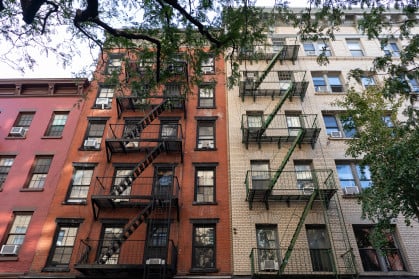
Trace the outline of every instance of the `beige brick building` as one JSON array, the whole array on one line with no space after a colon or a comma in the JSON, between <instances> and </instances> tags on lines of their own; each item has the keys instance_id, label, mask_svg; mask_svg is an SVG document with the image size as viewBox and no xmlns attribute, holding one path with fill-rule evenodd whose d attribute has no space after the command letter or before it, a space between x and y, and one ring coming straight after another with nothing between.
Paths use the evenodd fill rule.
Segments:
<instances>
[{"instance_id":1,"label":"beige brick building","mask_svg":"<svg viewBox=\"0 0 419 279\"><path fill-rule=\"evenodd\" d=\"M295 29L279 24L270 30L268 46L256 46L249 52L243 52L239 56L242 79L239 85L232 88L228 93L228 109L230 177L233 263L233 274L237 277L249 277L272 278L279 274L284 278L354 278L358 275L362 278L419 278L419 259L418 248L419 226L406 227L402 218L397 220L392 249L381 254L365 240L372 227L370 222L361 218L361 209L355 196L370 183L369 171L359 167L356 160L345 156L346 140L353 136L353 131L345 130L338 116L339 108L330 103L342 96L350 86L363 90L363 86L381 82L379 77L362 79L363 85L347 78L348 71L357 67L366 70L372 68L372 59L383 54L378 40L370 40L356 28L356 9L346 15L345 21L334 41L328 41L326 50L330 63L322 67L315 61L324 44L317 42L300 41ZM399 50L405 42L394 40L385 49L397 62ZM258 60L252 60L252 55L261 52ZM412 91L417 90L417 83L412 85Z\"/></svg>"}]
</instances>

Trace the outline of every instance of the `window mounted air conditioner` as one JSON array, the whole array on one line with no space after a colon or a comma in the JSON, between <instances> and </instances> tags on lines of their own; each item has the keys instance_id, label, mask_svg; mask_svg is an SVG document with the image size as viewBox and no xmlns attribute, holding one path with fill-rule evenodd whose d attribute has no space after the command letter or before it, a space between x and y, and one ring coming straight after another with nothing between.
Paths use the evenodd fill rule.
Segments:
<instances>
[{"instance_id":1,"label":"window mounted air conditioner","mask_svg":"<svg viewBox=\"0 0 419 279\"><path fill-rule=\"evenodd\" d=\"M340 131L333 131L330 133L330 137L335 138L343 138L343 133Z\"/></svg>"},{"instance_id":2,"label":"window mounted air conditioner","mask_svg":"<svg viewBox=\"0 0 419 279\"><path fill-rule=\"evenodd\" d=\"M304 195L311 195L313 193L314 189L314 184L313 182L309 182L305 181L307 182L298 182L297 187L301 190Z\"/></svg>"},{"instance_id":3,"label":"window mounted air conditioner","mask_svg":"<svg viewBox=\"0 0 419 279\"><path fill-rule=\"evenodd\" d=\"M146 260L146 264L149 265L160 265L165 264L165 260L160 258L150 258Z\"/></svg>"},{"instance_id":4,"label":"window mounted air conditioner","mask_svg":"<svg viewBox=\"0 0 419 279\"><path fill-rule=\"evenodd\" d=\"M306 51L306 55L309 56L316 56L316 51Z\"/></svg>"},{"instance_id":5,"label":"window mounted air conditioner","mask_svg":"<svg viewBox=\"0 0 419 279\"><path fill-rule=\"evenodd\" d=\"M103 109L108 107L109 105L109 99L107 98L100 97L96 99L96 105L102 108Z\"/></svg>"},{"instance_id":6,"label":"window mounted air conditioner","mask_svg":"<svg viewBox=\"0 0 419 279\"><path fill-rule=\"evenodd\" d=\"M347 195L354 195L359 194L359 188L356 186L347 186L343 188L344 194Z\"/></svg>"},{"instance_id":7,"label":"window mounted air conditioner","mask_svg":"<svg viewBox=\"0 0 419 279\"><path fill-rule=\"evenodd\" d=\"M26 131L27 130L23 127L12 127L11 132L10 130L10 135L14 136L23 137L25 135Z\"/></svg>"},{"instance_id":8,"label":"window mounted air conditioner","mask_svg":"<svg viewBox=\"0 0 419 279\"><path fill-rule=\"evenodd\" d=\"M87 148L98 148L99 146L98 141L95 139L88 139L84 141L84 147Z\"/></svg>"},{"instance_id":9,"label":"window mounted air conditioner","mask_svg":"<svg viewBox=\"0 0 419 279\"><path fill-rule=\"evenodd\" d=\"M18 251L20 247L20 245L13 244L15 245L5 244L7 245L2 245L2 247L0 251L0 255L12 255L10 256L17 255L18 253Z\"/></svg>"},{"instance_id":10,"label":"window mounted air conditioner","mask_svg":"<svg viewBox=\"0 0 419 279\"><path fill-rule=\"evenodd\" d=\"M260 267L261 271L278 271L279 269L279 265L278 261L272 260L264 260L260 262Z\"/></svg>"},{"instance_id":11,"label":"window mounted air conditioner","mask_svg":"<svg viewBox=\"0 0 419 279\"><path fill-rule=\"evenodd\" d=\"M198 143L198 144L197 148L202 149L210 149L214 148L214 144L210 142L205 142L203 143Z\"/></svg>"},{"instance_id":12,"label":"window mounted air conditioner","mask_svg":"<svg viewBox=\"0 0 419 279\"><path fill-rule=\"evenodd\" d=\"M315 86L315 91L318 92L328 92L328 87L326 86Z\"/></svg>"}]
</instances>

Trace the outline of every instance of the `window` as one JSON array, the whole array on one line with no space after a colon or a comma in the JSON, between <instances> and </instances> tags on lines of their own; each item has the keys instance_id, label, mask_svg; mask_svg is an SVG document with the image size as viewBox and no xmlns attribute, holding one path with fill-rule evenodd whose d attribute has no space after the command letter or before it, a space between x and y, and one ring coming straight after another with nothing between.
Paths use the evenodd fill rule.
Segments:
<instances>
[{"instance_id":1,"label":"window","mask_svg":"<svg viewBox=\"0 0 419 279\"><path fill-rule=\"evenodd\" d=\"M93 177L94 166L90 164L82 165L84 164L78 164L74 166L73 177L70 185L69 190L68 196L66 201L69 203L85 203L87 198L92 177Z\"/></svg>"},{"instance_id":2,"label":"window","mask_svg":"<svg viewBox=\"0 0 419 279\"><path fill-rule=\"evenodd\" d=\"M394 271L406 271L406 269L400 249L398 247L398 242L394 232L390 232L386 234L386 244L382 247L374 247L368 238L374 228L373 226L353 225L353 227L357 243L358 249L361 259L364 271L368 272L371 271L381 271L385 272Z\"/></svg>"},{"instance_id":3,"label":"window","mask_svg":"<svg viewBox=\"0 0 419 279\"><path fill-rule=\"evenodd\" d=\"M339 93L344 92L344 90L341 79L339 73L327 73L325 74L314 72L313 71L312 76L313 82L315 90L315 92Z\"/></svg>"},{"instance_id":4,"label":"window","mask_svg":"<svg viewBox=\"0 0 419 279\"><path fill-rule=\"evenodd\" d=\"M301 119L300 115L296 114L287 114L286 116L286 120L288 131L289 136L297 136L298 134L301 130L302 126Z\"/></svg>"},{"instance_id":5,"label":"window","mask_svg":"<svg viewBox=\"0 0 419 279\"><path fill-rule=\"evenodd\" d=\"M388 44L383 47L383 52L384 50L385 55L392 57L400 57L400 52L398 46L396 42L389 42Z\"/></svg>"},{"instance_id":6,"label":"window","mask_svg":"<svg viewBox=\"0 0 419 279\"><path fill-rule=\"evenodd\" d=\"M272 44L272 49L273 53L277 53L278 51L282 50L286 42L285 43L285 38L273 37L271 38Z\"/></svg>"},{"instance_id":7,"label":"window","mask_svg":"<svg viewBox=\"0 0 419 279\"><path fill-rule=\"evenodd\" d=\"M204 84L199 87L198 106L200 108L214 108L215 106L215 91L214 84Z\"/></svg>"},{"instance_id":8,"label":"window","mask_svg":"<svg viewBox=\"0 0 419 279\"><path fill-rule=\"evenodd\" d=\"M263 123L263 111L248 111L246 112L247 120L247 125L250 130L258 130L262 127Z\"/></svg>"},{"instance_id":9,"label":"window","mask_svg":"<svg viewBox=\"0 0 419 279\"><path fill-rule=\"evenodd\" d=\"M131 175L133 167L128 167L130 168L116 168L115 170L113 182L113 186L110 193L114 194L114 193L121 196L127 196L131 194L131 192L132 186L123 184L124 186L123 185L124 188L122 192L120 192L116 189L120 188L120 184L128 177ZM117 199L113 199L114 202L127 202L130 200L128 199L119 198Z\"/></svg>"},{"instance_id":10,"label":"window","mask_svg":"<svg viewBox=\"0 0 419 279\"><path fill-rule=\"evenodd\" d=\"M111 108L111 105L115 90L114 87L101 86L99 90L98 96L97 96L94 107L96 108L103 109L107 109Z\"/></svg>"},{"instance_id":11,"label":"window","mask_svg":"<svg viewBox=\"0 0 419 279\"><path fill-rule=\"evenodd\" d=\"M342 119L337 115L323 115L327 135L332 138L353 138L356 134L356 129L353 124L352 120L350 118L344 119L346 120Z\"/></svg>"},{"instance_id":12,"label":"window","mask_svg":"<svg viewBox=\"0 0 419 279\"><path fill-rule=\"evenodd\" d=\"M264 271L275 271L279 270L280 256L279 244L277 231L277 227L274 225L256 225L257 251L258 262L259 266L259 270Z\"/></svg>"},{"instance_id":13,"label":"window","mask_svg":"<svg viewBox=\"0 0 419 279\"><path fill-rule=\"evenodd\" d=\"M16 256L21 245L23 244L27 231L32 216L32 212L14 212L14 216L12 224L8 233L7 233L4 245L2 247L2 255L7 256Z\"/></svg>"},{"instance_id":14,"label":"window","mask_svg":"<svg viewBox=\"0 0 419 279\"><path fill-rule=\"evenodd\" d=\"M99 150L101 145L102 137L103 136L106 123L106 120L102 119L89 119L89 122L84 140L82 149L87 150Z\"/></svg>"},{"instance_id":15,"label":"window","mask_svg":"<svg viewBox=\"0 0 419 279\"><path fill-rule=\"evenodd\" d=\"M197 125L197 148L200 149L215 149L215 120L198 120Z\"/></svg>"},{"instance_id":16,"label":"window","mask_svg":"<svg viewBox=\"0 0 419 279\"><path fill-rule=\"evenodd\" d=\"M361 189L360 188L364 189L370 187L372 184L370 171L368 166L361 166L357 164L350 162L337 162L336 166L340 184L345 194L349 195L358 194Z\"/></svg>"},{"instance_id":17,"label":"window","mask_svg":"<svg viewBox=\"0 0 419 279\"><path fill-rule=\"evenodd\" d=\"M12 166L14 161L14 157L10 156L1 156L0 159L0 191L3 187L3 185Z\"/></svg>"},{"instance_id":18,"label":"window","mask_svg":"<svg viewBox=\"0 0 419 279\"><path fill-rule=\"evenodd\" d=\"M102 229L102 236L100 240L100 244L99 253L98 257L101 257L97 260L104 264L118 264L119 254L120 253L119 248L116 252L115 250L110 257L106 256L105 254L111 246L113 241L119 237L123 231L123 225L118 225L118 226L106 224Z\"/></svg>"},{"instance_id":19,"label":"window","mask_svg":"<svg viewBox=\"0 0 419 279\"><path fill-rule=\"evenodd\" d=\"M177 139L178 137L178 121L176 120L162 120L161 123L161 128L160 135L162 139Z\"/></svg>"},{"instance_id":20,"label":"window","mask_svg":"<svg viewBox=\"0 0 419 279\"><path fill-rule=\"evenodd\" d=\"M195 201L198 203L211 203L215 202L215 166L195 166Z\"/></svg>"},{"instance_id":21,"label":"window","mask_svg":"<svg viewBox=\"0 0 419 279\"><path fill-rule=\"evenodd\" d=\"M297 163L296 162L295 167L297 182L297 188L303 191L303 193L311 194L312 193L314 189L314 185L313 181L311 164L305 163Z\"/></svg>"},{"instance_id":22,"label":"window","mask_svg":"<svg viewBox=\"0 0 419 279\"><path fill-rule=\"evenodd\" d=\"M115 73L119 74L122 64L122 57L119 55L110 55L109 58L107 66L107 73L110 74Z\"/></svg>"},{"instance_id":23,"label":"window","mask_svg":"<svg viewBox=\"0 0 419 279\"><path fill-rule=\"evenodd\" d=\"M254 160L256 161L251 161L251 177L252 183L251 188L254 190L268 190L268 189L270 182L271 177L270 176L269 165L269 161L261 160Z\"/></svg>"},{"instance_id":24,"label":"window","mask_svg":"<svg viewBox=\"0 0 419 279\"><path fill-rule=\"evenodd\" d=\"M19 138L25 137L26 133L28 130L33 118L35 113L33 112L20 112L12 128L9 133L8 137L21 137Z\"/></svg>"},{"instance_id":25,"label":"window","mask_svg":"<svg viewBox=\"0 0 419 279\"><path fill-rule=\"evenodd\" d=\"M67 270L69 265L77 235L79 224L83 221L76 219L78 220L58 220L57 228L55 234L54 239L47 262L47 267L43 270L48 272L49 268L63 268Z\"/></svg>"},{"instance_id":26,"label":"window","mask_svg":"<svg viewBox=\"0 0 419 279\"><path fill-rule=\"evenodd\" d=\"M375 83L375 82L374 78L370 76L362 76L361 78L361 82L364 87L367 88L371 86L377 85Z\"/></svg>"},{"instance_id":27,"label":"window","mask_svg":"<svg viewBox=\"0 0 419 279\"><path fill-rule=\"evenodd\" d=\"M169 165L155 165L154 176L155 182L154 180L153 186L154 184L153 191L153 196L155 196L159 198L166 199L166 200L172 197L173 192L174 172L174 166Z\"/></svg>"},{"instance_id":28,"label":"window","mask_svg":"<svg viewBox=\"0 0 419 279\"><path fill-rule=\"evenodd\" d=\"M414 93L419 93L419 81L417 79L413 78L408 78L408 83L411 89L411 92Z\"/></svg>"},{"instance_id":29,"label":"window","mask_svg":"<svg viewBox=\"0 0 419 279\"><path fill-rule=\"evenodd\" d=\"M192 269L200 269L198 270L207 269L214 270L216 266L216 253L215 249L216 245L215 232L216 224L193 224L192 259Z\"/></svg>"},{"instance_id":30,"label":"window","mask_svg":"<svg viewBox=\"0 0 419 279\"><path fill-rule=\"evenodd\" d=\"M332 54L330 48L328 44L323 42L304 42L303 45L304 50L306 55L311 56L317 56L323 53L324 53L324 55L328 57L333 55Z\"/></svg>"},{"instance_id":31,"label":"window","mask_svg":"<svg viewBox=\"0 0 419 279\"><path fill-rule=\"evenodd\" d=\"M204 58L201 63L201 70L203 74L214 74L215 72L215 60L212 54L208 54L208 57Z\"/></svg>"},{"instance_id":32,"label":"window","mask_svg":"<svg viewBox=\"0 0 419 279\"><path fill-rule=\"evenodd\" d=\"M346 42L349 50L352 56L357 57L365 56L359 39L347 39Z\"/></svg>"},{"instance_id":33,"label":"window","mask_svg":"<svg viewBox=\"0 0 419 279\"><path fill-rule=\"evenodd\" d=\"M30 172L29 176L29 180L27 184L26 188L33 189L43 189L48 172L53 158L53 156L43 156L40 155L35 157L35 160Z\"/></svg>"},{"instance_id":34,"label":"window","mask_svg":"<svg viewBox=\"0 0 419 279\"><path fill-rule=\"evenodd\" d=\"M46 132L45 136L55 137L59 137L62 135L66 122L68 118L68 112L54 112L51 119L49 126Z\"/></svg>"},{"instance_id":35,"label":"window","mask_svg":"<svg viewBox=\"0 0 419 279\"><path fill-rule=\"evenodd\" d=\"M163 95L165 99L169 99L168 105L169 105L173 108L181 109L183 106L183 100L181 97L181 85L178 83L167 83L164 90Z\"/></svg>"},{"instance_id":36,"label":"window","mask_svg":"<svg viewBox=\"0 0 419 279\"><path fill-rule=\"evenodd\" d=\"M306 228L307 239L310 252L310 256L312 264L313 271L325 271L329 272L333 271L333 262L332 255L331 246L326 228L324 225L307 225Z\"/></svg>"},{"instance_id":37,"label":"window","mask_svg":"<svg viewBox=\"0 0 419 279\"><path fill-rule=\"evenodd\" d=\"M146 260L146 264L153 259L167 262L166 255L168 250L169 236L169 231L170 223L166 223L162 221L158 220L149 220L147 228L147 234L146 247L144 253L144 257Z\"/></svg>"}]
</instances>

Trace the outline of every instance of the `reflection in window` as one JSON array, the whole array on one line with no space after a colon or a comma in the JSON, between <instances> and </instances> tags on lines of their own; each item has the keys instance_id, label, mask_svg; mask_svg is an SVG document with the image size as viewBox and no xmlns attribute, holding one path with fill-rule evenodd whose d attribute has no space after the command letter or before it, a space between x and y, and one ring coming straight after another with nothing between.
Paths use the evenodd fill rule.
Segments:
<instances>
[{"instance_id":1,"label":"reflection in window","mask_svg":"<svg viewBox=\"0 0 419 279\"><path fill-rule=\"evenodd\" d=\"M206 269L210 268L211 269L215 268L215 225L199 225L195 224L193 228L193 237L192 266L193 268Z\"/></svg>"}]
</instances>

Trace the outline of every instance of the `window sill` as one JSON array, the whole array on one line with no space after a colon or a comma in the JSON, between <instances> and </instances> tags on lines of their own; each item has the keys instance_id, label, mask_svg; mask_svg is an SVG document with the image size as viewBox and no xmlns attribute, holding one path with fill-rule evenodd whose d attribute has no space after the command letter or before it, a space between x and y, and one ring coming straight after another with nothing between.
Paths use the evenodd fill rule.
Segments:
<instances>
[{"instance_id":1,"label":"window sill","mask_svg":"<svg viewBox=\"0 0 419 279\"><path fill-rule=\"evenodd\" d=\"M193 206L197 206L210 205L218 205L218 203L216 202L198 202L194 201L192 204Z\"/></svg>"},{"instance_id":2,"label":"window sill","mask_svg":"<svg viewBox=\"0 0 419 279\"><path fill-rule=\"evenodd\" d=\"M21 191L19 192L43 192L44 190L44 188L35 188L37 189L33 188L23 188L19 190Z\"/></svg>"},{"instance_id":3,"label":"window sill","mask_svg":"<svg viewBox=\"0 0 419 279\"><path fill-rule=\"evenodd\" d=\"M71 270L67 267L44 267L42 270L42 272L68 272Z\"/></svg>"},{"instance_id":4,"label":"window sill","mask_svg":"<svg viewBox=\"0 0 419 279\"><path fill-rule=\"evenodd\" d=\"M192 268L188 271L191 273L214 273L218 272L218 269L216 268Z\"/></svg>"},{"instance_id":5,"label":"window sill","mask_svg":"<svg viewBox=\"0 0 419 279\"><path fill-rule=\"evenodd\" d=\"M0 262L7 261L18 261L18 256L0 256Z\"/></svg>"},{"instance_id":6,"label":"window sill","mask_svg":"<svg viewBox=\"0 0 419 279\"><path fill-rule=\"evenodd\" d=\"M217 148L195 148L194 151L217 151Z\"/></svg>"},{"instance_id":7,"label":"window sill","mask_svg":"<svg viewBox=\"0 0 419 279\"><path fill-rule=\"evenodd\" d=\"M87 201L77 202L66 201L62 202L62 205L87 205Z\"/></svg>"},{"instance_id":8,"label":"window sill","mask_svg":"<svg viewBox=\"0 0 419 279\"><path fill-rule=\"evenodd\" d=\"M206 106L197 106L197 109L216 109L216 107L214 106L204 107Z\"/></svg>"},{"instance_id":9,"label":"window sill","mask_svg":"<svg viewBox=\"0 0 419 279\"><path fill-rule=\"evenodd\" d=\"M16 140L21 139L19 140L26 139L26 136L21 137L17 137L7 136L4 138L7 140Z\"/></svg>"},{"instance_id":10,"label":"window sill","mask_svg":"<svg viewBox=\"0 0 419 279\"><path fill-rule=\"evenodd\" d=\"M60 136L45 136L41 137L41 139L61 139L64 137Z\"/></svg>"}]
</instances>

